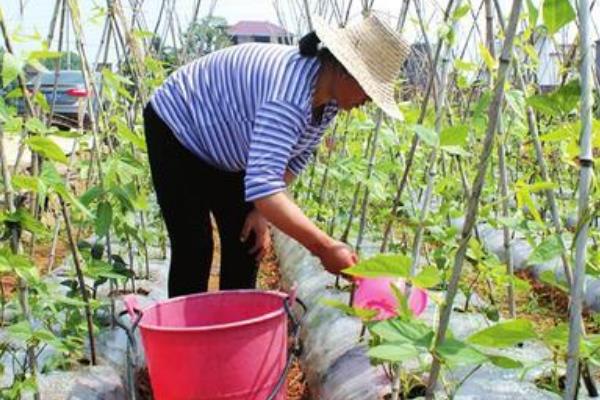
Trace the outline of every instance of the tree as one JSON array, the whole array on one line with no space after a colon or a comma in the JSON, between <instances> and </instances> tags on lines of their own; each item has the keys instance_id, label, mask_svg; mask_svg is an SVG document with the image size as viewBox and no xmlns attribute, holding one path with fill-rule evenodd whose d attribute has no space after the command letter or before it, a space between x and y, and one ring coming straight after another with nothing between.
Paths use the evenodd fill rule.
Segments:
<instances>
[{"instance_id":1,"label":"tree","mask_svg":"<svg viewBox=\"0 0 600 400\"><path fill-rule=\"evenodd\" d=\"M184 34L183 38L184 48L182 53L187 56L190 55L194 58L200 57L212 52L233 45L231 39L227 33L227 20L221 17L211 16L207 16L198 22L192 23Z\"/></svg>"},{"instance_id":2,"label":"tree","mask_svg":"<svg viewBox=\"0 0 600 400\"><path fill-rule=\"evenodd\" d=\"M72 52L68 53L64 51L60 58L61 59L45 59L41 60L42 65L49 70L54 71L56 67L56 63L60 60L60 69L82 70L82 62L81 58L78 53Z\"/></svg>"}]
</instances>

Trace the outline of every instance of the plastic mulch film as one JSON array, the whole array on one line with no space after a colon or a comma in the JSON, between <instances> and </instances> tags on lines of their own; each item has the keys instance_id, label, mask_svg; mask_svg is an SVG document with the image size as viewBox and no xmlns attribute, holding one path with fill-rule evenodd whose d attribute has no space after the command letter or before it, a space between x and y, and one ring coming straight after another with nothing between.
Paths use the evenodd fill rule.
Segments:
<instances>
[{"instance_id":1,"label":"plastic mulch film","mask_svg":"<svg viewBox=\"0 0 600 400\"><path fill-rule=\"evenodd\" d=\"M512 253L514 269L516 271L529 270L536 279L540 279L541 275L549 272L553 273L555 279L559 282L566 283L566 279L563 265L561 259L558 257L543 263L528 263L528 259L533 251L533 248L522 235L517 234L512 241ZM480 224L478 227L479 236L484 247L490 252L496 255L501 261L505 262L507 257L504 245L504 241L502 229L497 229L492 227L487 224ZM583 305L594 312L600 312L600 279L589 275L585 276ZM451 221L454 226L460 229L463 223L462 218ZM570 243L566 243L567 248Z\"/></svg>"},{"instance_id":2,"label":"plastic mulch film","mask_svg":"<svg viewBox=\"0 0 600 400\"><path fill-rule=\"evenodd\" d=\"M311 400L360 400L381 399L390 391L390 382L381 368L371 365L364 346L358 343L362 324L356 319L345 316L339 311L322 303L322 299L335 299L348 303L349 293L334 288L335 277L324 271L319 261L294 240L276 231L275 235L275 248L278 255L284 289L288 290L295 284L298 297L306 303L308 310L304 318L301 337L303 341L304 349L301 360L311 393ZM560 398L554 394L537 388L534 383L534 379L549 369L551 356L541 344L533 342L519 347L497 351L501 354L521 360L528 368L525 373L521 370L504 370L489 364L483 365L468 377L473 368L459 368L447 371L446 379L450 388L439 387L437 398L447 398L447 390L454 392L454 399L528 399L539 400ZM450 325L451 332L457 339L462 339L492 324L483 314L454 312ZM435 302L431 302L420 318L431 324L437 320L439 311ZM474 294L469 303L476 309L485 306L485 302ZM465 296L459 293L455 302L455 310L464 307ZM490 241L499 236L488 228L483 233ZM402 365L409 370L417 370L418 362L407 362ZM463 383L458 387L451 387L459 382Z\"/></svg>"}]
</instances>

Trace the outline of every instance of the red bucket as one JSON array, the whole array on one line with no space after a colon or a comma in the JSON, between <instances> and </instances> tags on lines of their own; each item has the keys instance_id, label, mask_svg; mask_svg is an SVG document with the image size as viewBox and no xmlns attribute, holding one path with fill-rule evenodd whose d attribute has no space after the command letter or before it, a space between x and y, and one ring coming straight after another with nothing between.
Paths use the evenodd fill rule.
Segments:
<instances>
[{"instance_id":1,"label":"red bucket","mask_svg":"<svg viewBox=\"0 0 600 400\"><path fill-rule=\"evenodd\" d=\"M198 294L169 299L140 310L134 295L127 296L124 301L133 323L133 329L139 325L154 396L156 400L215 400L219 399L238 400L286 400L286 391L283 383L292 358L287 356L288 340L287 317L292 317L293 331L297 336L298 326L289 311L294 297L280 292L249 290L239 290Z\"/></svg>"}]
</instances>

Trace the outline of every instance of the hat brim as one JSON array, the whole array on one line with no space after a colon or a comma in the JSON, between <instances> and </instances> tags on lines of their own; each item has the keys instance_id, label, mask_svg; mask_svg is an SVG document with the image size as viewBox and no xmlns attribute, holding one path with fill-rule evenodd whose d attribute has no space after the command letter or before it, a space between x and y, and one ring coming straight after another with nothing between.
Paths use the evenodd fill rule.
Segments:
<instances>
[{"instance_id":1,"label":"hat brim","mask_svg":"<svg viewBox=\"0 0 600 400\"><path fill-rule=\"evenodd\" d=\"M377 106L381 108L387 115L395 119L403 120L403 116L396 103L394 95L394 86L395 82L382 82L372 75L369 70L362 57L352 44L348 37L342 33L340 29L330 27L322 18L315 16L313 22L315 32L321 41L359 84L365 92ZM406 54L408 54L409 45L404 42L406 49Z\"/></svg>"}]
</instances>

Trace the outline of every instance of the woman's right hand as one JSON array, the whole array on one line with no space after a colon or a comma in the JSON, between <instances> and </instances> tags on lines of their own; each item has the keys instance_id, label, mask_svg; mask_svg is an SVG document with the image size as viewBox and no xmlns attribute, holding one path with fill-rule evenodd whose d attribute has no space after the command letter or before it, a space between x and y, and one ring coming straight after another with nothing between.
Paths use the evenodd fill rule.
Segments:
<instances>
[{"instance_id":1,"label":"woman's right hand","mask_svg":"<svg viewBox=\"0 0 600 400\"><path fill-rule=\"evenodd\" d=\"M347 268L352 266L358 262L358 257L348 245L335 240L319 229L285 193L280 192L258 199L254 203L259 212L276 227L299 242L313 254L319 258L327 271L337 275Z\"/></svg>"},{"instance_id":2,"label":"woman's right hand","mask_svg":"<svg viewBox=\"0 0 600 400\"><path fill-rule=\"evenodd\" d=\"M354 265L358 262L358 255L346 244L339 241L332 240L332 241L322 248L317 255L320 258L321 262L327 271L333 274L338 275L345 269Z\"/></svg>"}]
</instances>

